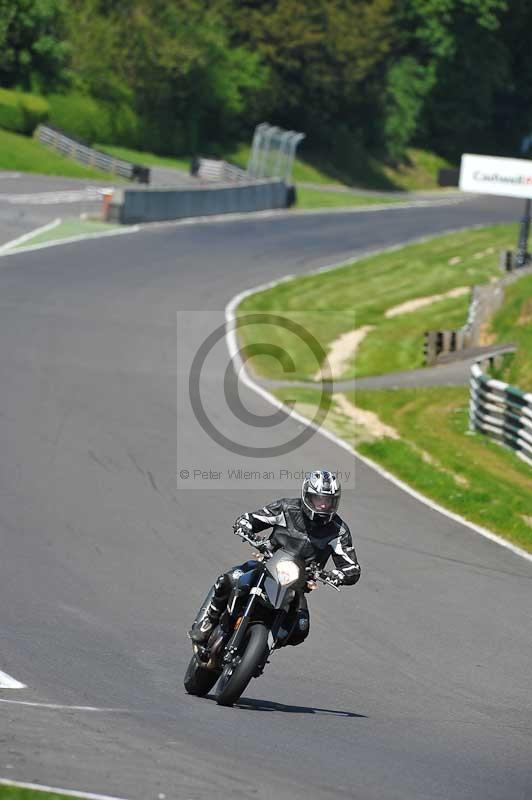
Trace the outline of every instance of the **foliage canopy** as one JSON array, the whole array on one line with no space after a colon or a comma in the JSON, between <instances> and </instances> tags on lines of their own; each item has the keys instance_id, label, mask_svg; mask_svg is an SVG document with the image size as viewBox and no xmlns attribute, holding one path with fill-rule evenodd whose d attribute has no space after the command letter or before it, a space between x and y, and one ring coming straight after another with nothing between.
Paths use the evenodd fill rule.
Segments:
<instances>
[{"instance_id":1,"label":"foliage canopy","mask_svg":"<svg viewBox=\"0 0 532 800\"><path fill-rule=\"evenodd\" d=\"M532 128L532 74L526 33L532 22L532 4L524 0L382 0L210 0L0 0L0 84L8 89L91 97L105 123L99 137L121 144L147 147L163 152L210 150L248 136L254 124L265 119L306 132L315 149L364 148L395 162L402 160L408 146L423 146L454 159L465 149L517 154L521 137ZM62 120L67 113L58 100L51 105Z\"/></svg>"}]
</instances>

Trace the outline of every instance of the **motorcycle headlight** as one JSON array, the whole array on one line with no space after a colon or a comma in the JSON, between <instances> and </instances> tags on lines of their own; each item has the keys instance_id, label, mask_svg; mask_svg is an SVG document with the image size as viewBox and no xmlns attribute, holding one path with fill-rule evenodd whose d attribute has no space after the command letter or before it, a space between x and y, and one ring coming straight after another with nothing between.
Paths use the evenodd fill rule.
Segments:
<instances>
[{"instance_id":1,"label":"motorcycle headlight","mask_svg":"<svg viewBox=\"0 0 532 800\"><path fill-rule=\"evenodd\" d=\"M298 566L292 561L285 560L277 563L276 567L277 577L279 582L283 587L295 581L299 578L300 571Z\"/></svg>"}]
</instances>

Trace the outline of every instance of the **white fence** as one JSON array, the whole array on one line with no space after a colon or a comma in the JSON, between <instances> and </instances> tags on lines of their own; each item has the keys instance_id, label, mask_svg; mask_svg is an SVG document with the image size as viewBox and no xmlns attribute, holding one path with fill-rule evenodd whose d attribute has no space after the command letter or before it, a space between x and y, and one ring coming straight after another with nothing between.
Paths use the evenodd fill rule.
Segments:
<instances>
[{"instance_id":1,"label":"white fence","mask_svg":"<svg viewBox=\"0 0 532 800\"><path fill-rule=\"evenodd\" d=\"M36 132L38 141L62 154L88 166L118 175L130 180L135 180L142 183L149 183L150 170L141 165L131 163L91 148L53 128L43 125L39 125Z\"/></svg>"},{"instance_id":2,"label":"white fence","mask_svg":"<svg viewBox=\"0 0 532 800\"><path fill-rule=\"evenodd\" d=\"M246 171L226 161L213 159L199 158L197 164L197 169L195 173L198 178L203 180L217 182L227 182L250 181L249 177Z\"/></svg>"},{"instance_id":3,"label":"white fence","mask_svg":"<svg viewBox=\"0 0 532 800\"><path fill-rule=\"evenodd\" d=\"M470 426L472 430L480 432L496 440L500 443L514 450L521 459L532 466L532 393L526 393L518 388L485 375L479 362L471 367L470 398Z\"/></svg>"}]
</instances>

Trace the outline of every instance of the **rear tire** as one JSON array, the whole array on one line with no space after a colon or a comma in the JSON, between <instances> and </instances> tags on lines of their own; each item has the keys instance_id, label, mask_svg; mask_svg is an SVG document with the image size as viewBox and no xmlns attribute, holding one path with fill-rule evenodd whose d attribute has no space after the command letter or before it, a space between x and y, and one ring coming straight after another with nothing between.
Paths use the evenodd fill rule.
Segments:
<instances>
[{"instance_id":1,"label":"rear tire","mask_svg":"<svg viewBox=\"0 0 532 800\"><path fill-rule=\"evenodd\" d=\"M240 660L234 668L230 664L226 666L222 673L216 699L218 704L224 706L231 706L239 699L251 680L260 670L268 654L268 630L263 624L255 623L249 627L241 647Z\"/></svg>"},{"instance_id":2,"label":"rear tire","mask_svg":"<svg viewBox=\"0 0 532 800\"><path fill-rule=\"evenodd\" d=\"M194 653L188 666L184 680L184 687L189 694L201 697L206 696L215 684L219 677L219 672L208 669L201 665Z\"/></svg>"}]
</instances>

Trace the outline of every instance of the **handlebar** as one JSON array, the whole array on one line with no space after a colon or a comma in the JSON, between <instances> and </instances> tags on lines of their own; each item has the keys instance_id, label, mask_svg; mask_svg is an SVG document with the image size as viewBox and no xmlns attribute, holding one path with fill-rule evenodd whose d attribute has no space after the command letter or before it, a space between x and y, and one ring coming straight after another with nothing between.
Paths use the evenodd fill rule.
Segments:
<instances>
[{"instance_id":1,"label":"handlebar","mask_svg":"<svg viewBox=\"0 0 532 800\"><path fill-rule=\"evenodd\" d=\"M340 592L340 588L336 584L336 583L329 578L326 570L322 570L316 565L310 565L306 570L309 575L309 579L328 585L335 589L336 591Z\"/></svg>"},{"instance_id":2,"label":"handlebar","mask_svg":"<svg viewBox=\"0 0 532 800\"><path fill-rule=\"evenodd\" d=\"M316 564L312 564L306 567L306 571L308 579L325 584L330 586L339 592L340 588L329 578L327 572L321 569ZM234 529L233 533L259 551L265 560L269 559L273 555L266 546L261 550L261 545L267 545L265 541L252 538L240 529Z\"/></svg>"},{"instance_id":3,"label":"handlebar","mask_svg":"<svg viewBox=\"0 0 532 800\"><path fill-rule=\"evenodd\" d=\"M264 547L264 550L261 550L261 545L266 545L266 542L258 539L253 538L249 536L240 529L236 529L232 532L238 536L244 541L250 544L251 546L256 548L266 558L270 558L272 554L267 547Z\"/></svg>"}]
</instances>

